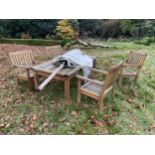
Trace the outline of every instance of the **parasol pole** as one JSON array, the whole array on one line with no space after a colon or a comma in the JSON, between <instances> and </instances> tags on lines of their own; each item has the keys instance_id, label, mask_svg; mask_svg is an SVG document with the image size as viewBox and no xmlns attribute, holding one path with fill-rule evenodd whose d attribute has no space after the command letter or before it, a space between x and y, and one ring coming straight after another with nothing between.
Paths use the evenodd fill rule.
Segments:
<instances>
[{"instance_id":1,"label":"parasol pole","mask_svg":"<svg viewBox=\"0 0 155 155\"><path fill-rule=\"evenodd\" d=\"M47 78L39 85L38 90L41 90L39 91L43 90L46 85L52 80L53 80L53 79L56 75L65 65L64 61L57 69L56 67L56 70Z\"/></svg>"}]
</instances>

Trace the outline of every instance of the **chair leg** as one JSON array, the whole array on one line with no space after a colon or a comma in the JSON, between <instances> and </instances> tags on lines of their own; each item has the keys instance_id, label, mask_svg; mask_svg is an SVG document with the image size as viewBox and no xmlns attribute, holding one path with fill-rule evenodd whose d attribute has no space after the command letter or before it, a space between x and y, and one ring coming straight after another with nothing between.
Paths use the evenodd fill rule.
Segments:
<instances>
[{"instance_id":1,"label":"chair leg","mask_svg":"<svg viewBox=\"0 0 155 155\"><path fill-rule=\"evenodd\" d=\"M80 104L81 102L81 94L79 90L78 92L77 103Z\"/></svg>"},{"instance_id":2,"label":"chair leg","mask_svg":"<svg viewBox=\"0 0 155 155\"><path fill-rule=\"evenodd\" d=\"M136 83L137 81L139 76L137 75L136 74L135 81Z\"/></svg>"},{"instance_id":3,"label":"chair leg","mask_svg":"<svg viewBox=\"0 0 155 155\"><path fill-rule=\"evenodd\" d=\"M121 75L118 80L119 87L120 86L122 86L123 77Z\"/></svg>"},{"instance_id":4,"label":"chair leg","mask_svg":"<svg viewBox=\"0 0 155 155\"><path fill-rule=\"evenodd\" d=\"M30 91L32 91L34 82L33 79L28 79L28 87Z\"/></svg>"},{"instance_id":5,"label":"chair leg","mask_svg":"<svg viewBox=\"0 0 155 155\"><path fill-rule=\"evenodd\" d=\"M115 86L113 86L112 91L112 96L114 99L115 93Z\"/></svg>"},{"instance_id":6,"label":"chair leg","mask_svg":"<svg viewBox=\"0 0 155 155\"><path fill-rule=\"evenodd\" d=\"M16 83L18 87L19 85L19 80L16 76Z\"/></svg>"},{"instance_id":7,"label":"chair leg","mask_svg":"<svg viewBox=\"0 0 155 155\"><path fill-rule=\"evenodd\" d=\"M78 95L77 100L78 104L80 104L81 100L81 92L80 94L81 81L82 80L78 79L78 93L77 97Z\"/></svg>"},{"instance_id":8,"label":"chair leg","mask_svg":"<svg viewBox=\"0 0 155 155\"><path fill-rule=\"evenodd\" d=\"M98 107L99 111L103 111L103 106L104 104L103 99L100 99L98 102Z\"/></svg>"}]
</instances>

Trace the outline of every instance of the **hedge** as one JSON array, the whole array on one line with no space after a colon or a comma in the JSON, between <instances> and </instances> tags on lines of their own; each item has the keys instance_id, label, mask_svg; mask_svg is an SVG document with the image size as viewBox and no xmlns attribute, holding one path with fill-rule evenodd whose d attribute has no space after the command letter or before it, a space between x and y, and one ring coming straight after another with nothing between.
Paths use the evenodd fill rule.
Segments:
<instances>
[{"instance_id":1,"label":"hedge","mask_svg":"<svg viewBox=\"0 0 155 155\"><path fill-rule=\"evenodd\" d=\"M45 46L49 46L62 44L63 43L59 40L55 40L49 39L48 40L42 39L11 39L1 38L0 41L1 44L6 44L4 43L9 44L19 44L30 45Z\"/></svg>"}]
</instances>

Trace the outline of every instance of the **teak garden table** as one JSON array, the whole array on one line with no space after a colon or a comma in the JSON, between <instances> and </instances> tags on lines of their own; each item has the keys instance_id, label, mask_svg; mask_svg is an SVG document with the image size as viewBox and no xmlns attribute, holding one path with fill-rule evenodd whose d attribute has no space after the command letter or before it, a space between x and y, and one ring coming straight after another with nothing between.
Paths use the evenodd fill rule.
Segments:
<instances>
[{"instance_id":1,"label":"teak garden table","mask_svg":"<svg viewBox=\"0 0 155 155\"><path fill-rule=\"evenodd\" d=\"M58 73L54 78L54 79L64 81L64 86L65 96L65 100L68 101L70 100L70 80L74 77L75 77L77 73L82 69L80 68L82 67L78 66L74 68L67 68L69 67L61 69ZM34 80L36 89L37 89L39 84L38 82L39 82L38 78L39 76L43 77L47 77L52 73L54 72L57 67L54 65L53 64L52 60L48 61L42 63L38 65L36 65L30 68L33 70L34 74Z\"/></svg>"}]
</instances>

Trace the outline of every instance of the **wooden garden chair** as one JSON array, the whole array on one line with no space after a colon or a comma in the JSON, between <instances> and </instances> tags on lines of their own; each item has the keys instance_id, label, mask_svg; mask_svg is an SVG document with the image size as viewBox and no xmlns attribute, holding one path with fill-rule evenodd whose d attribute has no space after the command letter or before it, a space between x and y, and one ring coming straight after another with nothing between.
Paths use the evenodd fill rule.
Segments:
<instances>
[{"instance_id":1,"label":"wooden garden chair","mask_svg":"<svg viewBox=\"0 0 155 155\"><path fill-rule=\"evenodd\" d=\"M122 83L122 79L125 77L133 77L135 78L135 82L136 82L139 76L140 71L143 65L146 58L147 54L140 52L132 52L132 50L129 54L128 59L123 63L123 67L121 73L120 79L120 83Z\"/></svg>"},{"instance_id":2,"label":"wooden garden chair","mask_svg":"<svg viewBox=\"0 0 155 155\"><path fill-rule=\"evenodd\" d=\"M107 71L103 71L95 69L92 69L92 73L93 72L105 75L105 79L104 81L100 81L88 78L81 76L78 75L77 77L78 79L78 96L77 100L79 104L81 101L81 94L88 96L92 98L93 98L98 101L98 107L100 111L103 109L103 101L108 92L110 92L112 89L112 93L114 96L114 87L116 83L116 82L119 77L123 62L121 62L117 65L112 67ZM81 86L81 81L85 81L86 82L82 85Z\"/></svg>"},{"instance_id":3,"label":"wooden garden chair","mask_svg":"<svg viewBox=\"0 0 155 155\"><path fill-rule=\"evenodd\" d=\"M14 69L14 73L17 81L17 85L19 85L19 80L23 80L28 81L28 84L29 90L32 90L33 83L33 79L34 77L33 73L30 69L31 66L35 64L32 53L31 51L19 51L15 52L10 52L9 54L12 65Z\"/></svg>"},{"instance_id":4,"label":"wooden garden chair","mask_svg":"<svg viewBox=\"0 0 155 155\"><path fill-rule=\"evenodd\" d=\"M52 46L46 47L46 54L48 58L54 58L55 57L63 54L63 50L61 46L59 45L55 45L57 46Z\"/></svg>"}]
</instances>

